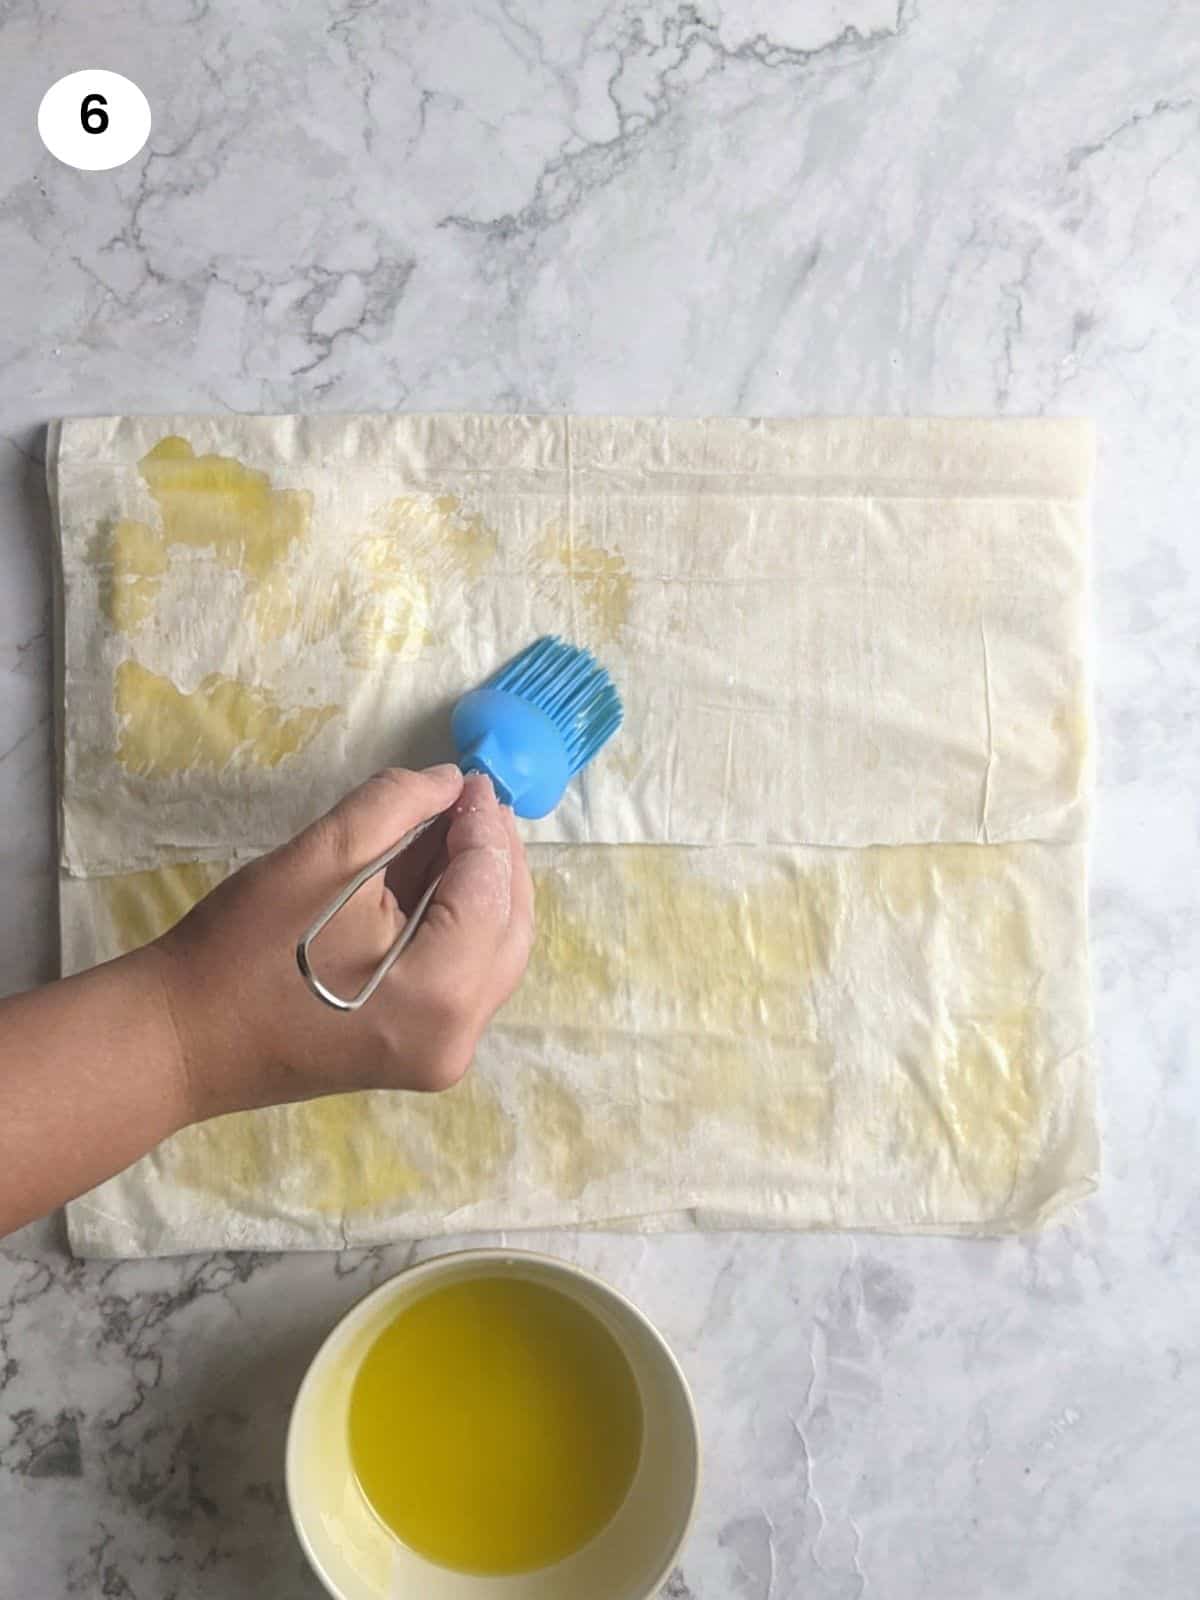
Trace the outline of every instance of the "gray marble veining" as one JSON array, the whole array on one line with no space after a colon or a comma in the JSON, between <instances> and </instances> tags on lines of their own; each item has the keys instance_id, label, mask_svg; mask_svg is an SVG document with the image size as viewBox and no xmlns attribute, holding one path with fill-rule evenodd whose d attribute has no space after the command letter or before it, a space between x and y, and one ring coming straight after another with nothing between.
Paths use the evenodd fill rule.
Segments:
<instances>
[{"instance_id":1,"label":"gray marble veining","mask_svg":"<svg viewBox=\"0 0 1200 1600\"><path fill-rule=\"evenodd\" d=\"M1200 1570L1200 1085L1195 1070L1200 692L1200 403L1200 15L1194 1L844 0L684 4L334 0L6 0L0 24L0 990L45 980L54 970L50 665L41 428L52 415L117 411L471 408L632 412L1093 414L1101 426L1095 557L1099 779L1092 875L1095 1028L1107 1131L1105 1188L1067 1227L1004 1243L809 1236L535 1239L601 1271L641 1303L673 1340L696 1387L708 1446L700 1522L666 1593L673 1600L966 1596L1190 1597ZM52 1220L14 1239L0 1266L0 1594L21 1597L316 1596L288 1528L279 1465L287 1407L304 1362L341 1308L415 1252L407 1246L339 1258L226 1256L120 1265L73 1263ZM54 78L83 64L115 68L141 84L155 112L150 145L125 169L89 175L59 166L36 141L36 103Z\"/></svg>"}]
</instances>

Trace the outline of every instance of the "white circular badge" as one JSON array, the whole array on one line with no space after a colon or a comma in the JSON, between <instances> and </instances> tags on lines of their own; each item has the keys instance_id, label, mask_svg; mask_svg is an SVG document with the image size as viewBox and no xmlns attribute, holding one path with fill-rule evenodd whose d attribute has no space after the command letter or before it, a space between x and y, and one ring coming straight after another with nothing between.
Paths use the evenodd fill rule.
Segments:
<instances>
[{"instance_id":1,"label":"white circular badge","mask_svg":"<svg viewBox=\"0 0 1200 1600\"><path fill-rule=\"evenodd\" d=\"M126 163L143 148L151 129L150 105L139 87L121 74L97 68L70 73L53 84L43 96L37 115L38 132L45 146L57 159L77 169L91 171L108 170Z\"/></svg>"}]
</instances>

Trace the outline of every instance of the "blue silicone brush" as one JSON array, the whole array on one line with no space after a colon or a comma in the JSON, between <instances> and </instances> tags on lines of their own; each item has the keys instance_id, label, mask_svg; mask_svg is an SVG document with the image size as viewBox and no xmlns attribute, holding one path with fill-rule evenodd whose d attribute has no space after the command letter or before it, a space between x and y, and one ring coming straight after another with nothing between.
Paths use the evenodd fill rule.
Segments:
<instances>
[{"instance_id":1,"label":"blue silicone brush","mask_svg":"<svg viewBox=\"0 0 1200 1600\"><path fill-rule=\"evenodd\" d=\"M571 778L587 764L620 727L623 713L620 698L607 672L589 652L547 635L524 650L482 686L459 701L452 715L451 729L462 771L487 773L500 800L523 818L534 819L547 815L558 804Z\"/></svg>"},{"instance_id":2,"label":"blue silicone brush","mask_svg":"<svg viewBox=\"0 0 1200 1600\"><path fill-rule=\"evenodd\" d=\"M572 777L588 764L619 728L623 714L621 699L607 672L587 650L567 644L555 636L545 636L525 649L479 688L466 694L455 706L450 723L459 766L465 774L480 772L490 777L499 800L524 819L544 818L559 803ZM313 994L342 1012L358 1010L372 995L415 934L441 880L439 872L426 887L395 942L362 989L350 999L333 993L313 972L309 946L366 880L383 870L437 820L425 821L355 875L309 928L297 946L297 963Z\"/></svg>"}]
</instances>

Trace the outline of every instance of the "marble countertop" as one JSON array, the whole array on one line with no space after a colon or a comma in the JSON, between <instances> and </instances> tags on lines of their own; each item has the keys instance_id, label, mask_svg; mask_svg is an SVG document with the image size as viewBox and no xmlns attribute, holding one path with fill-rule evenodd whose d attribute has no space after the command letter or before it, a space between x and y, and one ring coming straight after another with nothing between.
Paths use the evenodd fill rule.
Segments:
<instances>
[{"instance_id":1,"label":"marble countertop","mask_svg":"<svg viewBox=\"0 0 1200 1600\"><path fill-rule=\"evenodd\" d=\"M671 1600L962 1596L1191 1597L1200 1567L1200 1081L1195 1070L1200 686L1200 273L1200 17L1192 0L1065 0L1056 8L995 0L744 0L653 7L633 0L485 0L397 6L375 0L8 0L0 25L0 991L47 980L56 970L43 424L57 414L121 411L439 409L699 413L1088 414L1100 423L1095 563L1099 777L1091 888L1096 1040L1107 1138L1103 1191L1064 1227L1001 1243L839 1236L558 1237L532 1241L597 1269L641 1303L674 1343L695 1385L708 1447L700 1521L666 1592ZM54 1220L17 1235L0 1265L0 1593L18 1597L316 1597L282 1503L281 1446L288 1404L305 1361L338 1312L424 1245L333 1257L220 1256L119 1265L73 1262ZM156 119L147 151L112 174L60 167L37 143L33 115L48 84L84 64L122 70L146 91Z\"/></svg>"}]
</instances>

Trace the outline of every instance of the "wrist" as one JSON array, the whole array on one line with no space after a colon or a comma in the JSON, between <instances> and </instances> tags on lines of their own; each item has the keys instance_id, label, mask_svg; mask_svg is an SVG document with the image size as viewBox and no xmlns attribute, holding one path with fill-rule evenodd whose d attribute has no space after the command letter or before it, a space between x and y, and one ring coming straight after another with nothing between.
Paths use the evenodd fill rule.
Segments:
<instances>
[{"instance_id":1,"label":"wrist","mask_svg":"<svg viewBox=\"0 0 1200 1600\"><path fill-rule=\"evenodd\" d=\"M269 1050L248 1021L238 978L220 962L213 971L194 941L185 937L186 921L138 953L149 957L170 1023L173 1061L185 1126L295 1097L270 1083Z\"/></svg>"},{"instance_id":2,"label":"wrist","mask_svg":"<svg viewBox=\"0 0 1200 1600\"><path fill-rule=\"evenodd\" d=\"M171 981L170 962L158 943L153 942L121 958L117 965L123 982L130 992L130 1009L136 1008L145 1017L148 1036L142 1058L155 1066L161 1079L164 1114L171 1125L166 1132L175 1132L196 1120L196 1090L176 996Z\"/></svg>"},{"instance_id":3,"label":"wrist","mask_svg":"<svg viewBox=\"0 0 1200 1600\"><path fill-rule=\"evenodd\" d=\"M143 961L144 982L154 986L163 1027L164 1053L169 1063L180 1128L244 1108L242 1102L232 1095L233 1075L225 1065L230 1056L229 1017L226 1009L214 1003L208 985L198 979L169 934L138 950L131 959Z\"/></svg>"}]
</instances>

